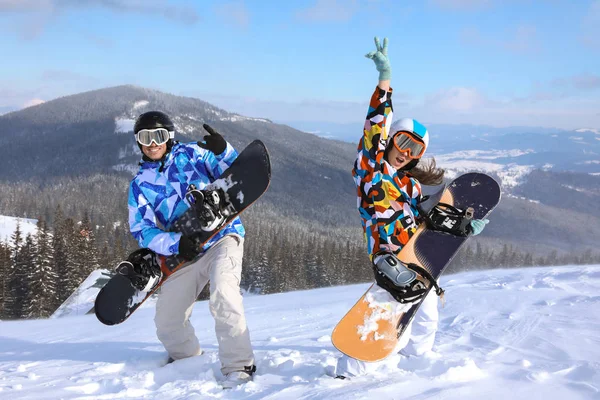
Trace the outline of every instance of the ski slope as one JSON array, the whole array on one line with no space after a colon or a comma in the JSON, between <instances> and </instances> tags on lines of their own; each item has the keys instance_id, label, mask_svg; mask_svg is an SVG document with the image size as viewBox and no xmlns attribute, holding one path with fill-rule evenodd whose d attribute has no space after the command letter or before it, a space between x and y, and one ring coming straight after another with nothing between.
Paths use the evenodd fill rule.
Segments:
<instances>
[{"instance_id":1,"label":"ski slope","mask_svg":"<svg viewBox=\"0 0 600 400\"><path fill-rule=\"evenodd\" d=\"M600 399L600 269L599 265L480 271L447 276L441 282L446 291L446 306L441 311L440 327L433 352L421 358L406 358L396 355L383 362L374 374L350 380L337 380L330 377L339 354L330 344L330 333L335 323L367 288L366 284L245 298L247 317L255 350L258 371L254 381L228 391L221 390L217 382L221 377L213 326L206 302L196 303L192 320L205 352L200 356L164 365L167 355L155 335L153 322L154 306L150 303L121 325L110 327L102 325L92 316L72 316L48 320L0 322L0 399L257 399L461 399L544 399Z\"/></svg>"}]
</instances>

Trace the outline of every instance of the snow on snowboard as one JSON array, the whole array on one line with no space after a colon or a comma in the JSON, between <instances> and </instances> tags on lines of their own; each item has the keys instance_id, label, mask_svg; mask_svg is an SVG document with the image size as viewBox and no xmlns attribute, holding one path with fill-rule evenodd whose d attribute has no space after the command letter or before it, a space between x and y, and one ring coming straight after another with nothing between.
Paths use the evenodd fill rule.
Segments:
<instances>
[{"instance_id":1,"label":"snow on snowboard","mask_svg":"<svg viewBox=\"0 0 600 400\"><path fill-rule=\"evenodd\" d=\"M355 359L371 362L384 359L394 351L403 333L412 320L421 303L424 296L414 302L402 303L395 300L388 292L374 283L335 327L332 334L332 343L341 352ZM426 276L427 274L436 281L464 243L469 237L432 229L423 222L408 243L402 249L397 256L400 261L416 271L420 281L424 283L426 288L425 296L433 286ZM436 210L442 209L442 205L448 205L460 210L470 212L469 219L484 219L500 201L501 191L499 184L490 176L480 173L467 173L453 180L444 191L439 193L439 206ZM451 228L448 224L449 220L441 220L447 225L440 229Z\"/></svg>"},{"instance_id":2,"label":"snow on snowboard","mask_svg":"<svg viewBox=\"0 0 600 400\"><path fill-rule=\"evenodd\" d=\"M271 175L271 166L268 152L264 144L259 140L255 140L242 151L221 177L201 191L192 189L189 193L193 195L196 200L206 192L209 198L202 198L203 202L209 203L214 200L213 195L222 200L216 209L214 205L201 210L212 215L214 209L222 217L222 221L214 217L209 224L199 218L196 210L192 207L183 214L173 225L170 230L193 236L195 241L200 248L241 213L263 195L269 186ZM160 281L148 291L139 290L132 283L131 279L121 273L115 274L100 291L95 301L94 311L99 321L107 325L115 325L124 321L148 298L157 290L168 277L180 268L188 264L177 255L158 257L162 274ZM131 263L123 262L116 269L128 265L132 267Z\"/></svg>"}]
</instances>

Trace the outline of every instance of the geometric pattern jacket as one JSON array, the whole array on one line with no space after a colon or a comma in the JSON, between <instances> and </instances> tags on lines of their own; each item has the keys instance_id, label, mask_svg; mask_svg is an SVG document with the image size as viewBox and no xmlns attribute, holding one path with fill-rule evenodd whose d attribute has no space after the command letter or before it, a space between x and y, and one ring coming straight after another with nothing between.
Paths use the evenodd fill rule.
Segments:
<instances>
[{"instance_id":1,"label":"geometric pattern jacket","mask_svg":"<svg viewBox=\"0 0 600 400\"><path fill-rule=\"evenodd\" d=\"M383 251L397 254L417 230L419 213L416 205L421 201L421 184L406 171L397 171L383 158L393 116L392 89L385 91L377 86L371 98L362 137L358 145L357 156L352 173L357 189L357 205L370 258L373 260L374 254Z\"/></svg>"},{"instance_id":2,"label":"geometric pattern jacket","mask_svg":"<svg viewBox=\"0 0 600 400\"><path fill-rule=\"evenodd\" d=\"M236 150L228 143L225 151L217 156L210 151L199 147L196 142L183 144L176 142L162 163L158 161L141 161L139 171L130 183L128 203L130 231L141 247L148 248L161 255L178 254L181 234L168 231L172 224L190 207L185 197L189 185L194 184L200 191L220 176L238 156ZM226 234L236 234L242 237L246 234L240 219L236 218L204 245L203 252Z\"/></svg>"}]
</instances>

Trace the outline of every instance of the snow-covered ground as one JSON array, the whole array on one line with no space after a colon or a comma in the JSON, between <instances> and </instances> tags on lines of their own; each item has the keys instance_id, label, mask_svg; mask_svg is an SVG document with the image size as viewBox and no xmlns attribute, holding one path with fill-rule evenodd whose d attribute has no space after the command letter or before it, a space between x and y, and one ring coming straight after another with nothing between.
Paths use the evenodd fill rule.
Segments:
<instances>
[{"instance_id":1,"label":"snow-covered ground","mask_svg":"<svg viewBox=\"0 0 600 400\"><path fill-rule=\"evenodd\" d=\"M0 241L5 242L11 242L11 237L14 233L18 224L22 234L23 241L28 234L35 235L37 231L37 220L34 219L20 218L0 215Z\"/></svg>"},{"instance_id":2,"label":"snow-covered ground","mask_svg":"<svg viewBox=\"0 0 600 400\"><path fill-rule=\"evenodd\" d=\"M446 176L450 178L454 178L466 172L479 171L486 173L493 173L497 174L501 181L503 187L514 187L520 184L534 168L533 166L502 162L494 162L494 160L510 158L528 154L534 151L528 150L513 149L511 150L492 150L488 151L478 150L460 151L447 154L437 155L436 160L439 166L446 169Z\"/></svg>"},{"instance_id":3,"label":"snow-covered ground","mask_svg":"<svg viewBox=\"0 0 600 400\"><path fill-rule=\"evenodd\" d=\"M52 318L56 318L68 316L83 315L90 311L94 306L95 299L100 289L109 278L111 275L110 271L105 269L99 269L92 272L52 315Z\"/></svg>"},{"instance_id":4,"label":"snow-covered ground","mask_svg":"<svg viewBox=\"0 0 600 400\"><path fill-rule=\"evenodd\" d=\"M600 399L600 266L567 266L563 267L499 270L465 273L443 277L442 285L446 290L446 306L441 311L440 327L433 353L417 358L391 357L372 375L350 380L337 380L329 376L339 354L330 343L330 334L336 322L367 288L367 284L244 298L259 372L254 381L225 392L219 386L220 373L213 324L206 302L196 303L192 320L205 352L202 356L164 365L167 355L155 336L153 323L154 307L150 303L121 325L110 327L102 325L91 315L32 321L0 322L0 399L211 399L461 399L544 399Z\"/></svg>"}]
</instances>

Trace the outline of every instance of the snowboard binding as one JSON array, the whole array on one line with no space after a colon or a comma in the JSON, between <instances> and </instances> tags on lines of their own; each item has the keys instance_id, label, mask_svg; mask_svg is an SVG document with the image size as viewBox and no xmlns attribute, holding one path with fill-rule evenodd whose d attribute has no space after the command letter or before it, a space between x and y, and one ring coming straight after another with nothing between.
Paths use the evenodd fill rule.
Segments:
<instances>
[{"instance_id":1,"label":"snowboard binding","mask_svg":"<svg viewBox=\"0 0 600 400\"><path fill-rule=\"evenodd\" d=\"M378 285L390 293L396 301L404 304L417 302L424 298L430 287L434 288L437 295L443 298L444 290L438 286L436 281L427 270L413 263L403 263L393 254L386 253L386 254L377 255L374 260L375 277Z\"/></svg>"},{"instance_id":2,"label":"snowboard binding","mask_svg":"<svg viewBox=\"0 0 600 400\"><path fill-rule=\"evenodd\" d=\"M472 207L468 207L465 211L448 204L440 202L427 213L423 213L425 222L428 228L434 230L449 233L458 236L465 237L472 233L472 229L469 223L473 220L474 214L474 210Z\"/></svg>"},{"instance_id":3,"label":"snowboard binding","mask_svg":"<svg viewBox=\"0 0 600 400\"><path fill-rule=\"evenodd\" d=\"M136 289L142 292L150 292L159 284L162 278L162 272L155 253L146 248L142 248L135 251L128 256L127 260L123 261L117 265L116 272L128 278Z\"/></svg>"},{"instance_id":4,"label":"snowboard binding","mask_svg":"<svg viewBox=\"0 0 600 400\"><path fill-rule=\"evenodd\" d=\"M212 231L220 227L226 220L228 216L232 214L229 204L226 199L226 194L224 190L220 188L201 190L197 189L195 185L191 184L186 194L186 198L196 212L203 231Z\"/></svg>"}]
</instances>

